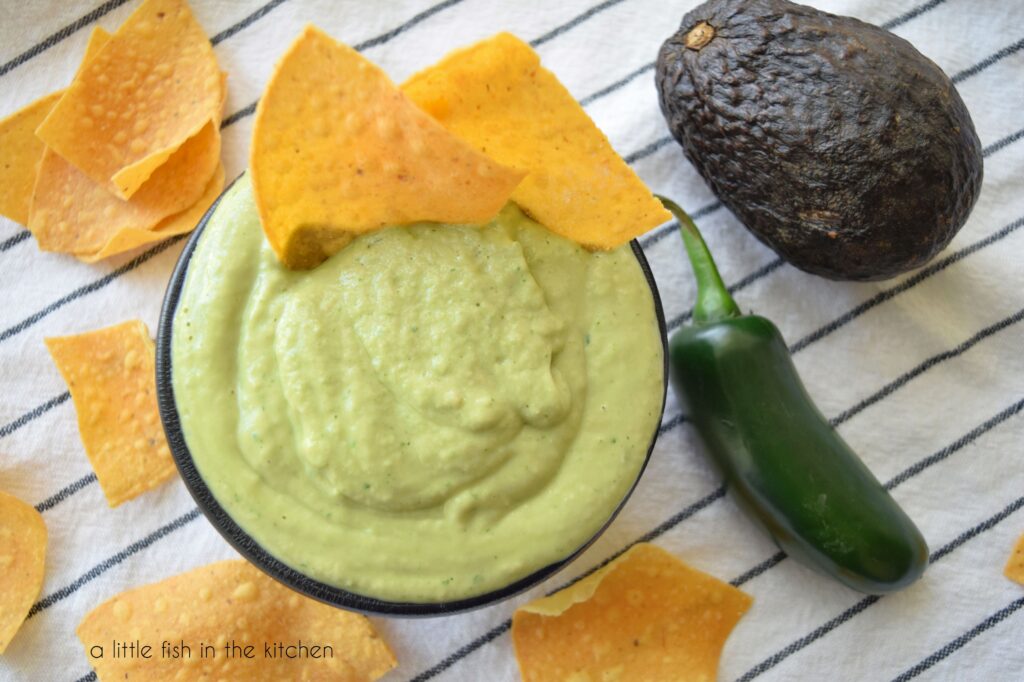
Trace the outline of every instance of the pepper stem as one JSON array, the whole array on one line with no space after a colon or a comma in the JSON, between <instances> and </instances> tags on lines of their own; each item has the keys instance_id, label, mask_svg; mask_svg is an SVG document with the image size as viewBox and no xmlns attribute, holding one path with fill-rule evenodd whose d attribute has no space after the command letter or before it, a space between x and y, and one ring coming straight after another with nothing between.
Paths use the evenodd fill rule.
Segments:
<instances>
[{"instance_id":1,"label":"pepper stem","mask_svg":"<svg viewBox=\"0 0 1024 682\"><path fill-rule=\"evenodd\" d=\"M679 222L681 235L697 282L697 296L693 311L693 321L698 324L704 324L741 316L741 311L731 296L723 282L708 248L695 224L686 212L674 202L659 195L655 195Z\"/></svg>"}]
</instances>

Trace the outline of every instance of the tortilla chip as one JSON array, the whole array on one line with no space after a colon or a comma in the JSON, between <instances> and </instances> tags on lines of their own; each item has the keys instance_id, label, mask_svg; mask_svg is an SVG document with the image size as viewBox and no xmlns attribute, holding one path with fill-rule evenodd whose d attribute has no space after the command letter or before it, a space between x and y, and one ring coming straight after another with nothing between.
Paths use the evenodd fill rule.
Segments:
<instances>
[{"instance_id":1,"label":"tortilla chip","mask_svg":"<svg viewBox=\"0 0 1024 682\"><path fill-rule=\"evenodd\" d=\"M455 137L408 100L378 67L310 25L279 61L256 110L250 161L255 195L266 237L283 263L290 268L311 268L348 243L355 235L389 225L419 222L480 223L494 218L523 174L500 165Z\"/></svg>"},{"instance_id":2,"label":"tortilla chip","mask_svg":"<svg viewBox=\"0 0 1024 682\"><path fill-rule=\"evenodd\" d=\"M47 540L47 530L41 515L34 507L8 494L0 492L0 649L2 654L26 618L33 604L39 595L43 584L45 555Z\"/></svg>"},{"instance_id":3,"label":"tortilla chip","mask_svg":"<svg viewBox=\"0 0 1024 682\"><path fill-rule=\"evenodd\" d=\"M124 229L113 235L100 251L92 254L75 254L78 259L87 263L93 263L112 256L121 254L146 245L162 241L171 237L192 231L223 190L225 182L225 173L222 165L220 165L200 200L184 211L166 218L151 229L142 229L130 228Z\"/></svg>"},{"instance_id":4,"label":"tortilla chip","mask_svg":"<svg viewBox=\"0 0 1024 682\"><path fill-rule=\"evenodd\" d=\"M689 566L655 545L638 544L608 566L570 587L518 609L513 617L512 638L524 682L580 680L641 680L706 681L716 679L718 663L726 638L753 601L747 594Z\"/></svg>"},{"instance_id":5,"label":"tortilla chip","mask_svg":"<svg viewBox=\"0 0 1024 682\"><path fill-rule=\"evenodd\" d=\"M0 214L23 225L28 224L32 190L44 148L43 144L34 134L35 129L56 103L64 91L58 91L43 97L8 117L0 121Z\"/></svg>"},{"instance_id":6,"label":"tortilla chip","mask_svg":"<svg viewBox=\"0 0 1024 682\"><path fill-rule=\"evenodd\" d=\"M541 66L539 57L527 44L507 33L503 33L447 56L441 62L411 77L402 87L402 91L449 130L503 164L528 171L526 179L512 192L512 199L540 223L557 233L592 249L614 249L672 217L610 145L609 141L555 76Z\"/></svg>"},{"instance_id":7,"label":"tortilla chip","mask_svg":"<svg viewBox=\"0 0 1024 682\"><path fill-rule=\"evenodd\" d=\"M222 98L221 76L211 44L184 0L147 0L124 22L97 56L86 64L37 131L37 135L50 147L96 183L123 199L129 199L170 156L209 122L218 119Z\"/></svg>"},{"instance_id":8,"label":"tortilla chip","mask_svg":"<svg viewBox=\"0 0 1024 682\"><path fill-rule=\"evenodd\" d=\"M1004 571L1004 575L1011 580L1024 585L1024 533L1018 540L1014 549L1006 564Z\"/></svg>"},{"instance_id":9,"label":"tortilla chip","mask_svg":"<svg viewBox=\"0 0 1024 682\"><path fill-rule=\"evenodd\" d=\"M117 198L50 149L45 150L36 183L28 226L42 250L88 255L100 252L122 231L154 231L162 220L192 207L206 192L219 165L221 142L219 128L212 120L204 126L199 134L182 145L137 193L128 202Z\"/></svg>"},{"instance_id":10,"label":"tortilla chip","mask_svg":"<svg viewBox=\"0 0 1024 682\"><path fill-rule=\"evenodd\" d=\"M225 560L123 593L92 610L78 626L77 634L93 667L101 680L145 679L150 680L206 679L213 680L331 680L362 682L377 679L396 666L395 657L364 616L325 605L289 590L243 560ZM112 640L135 640L153 647L152 659L114 658L109 648ZM277 643L297 646L300 641L307 647L320 646L321 658L268 657L265 645L275 648ZM190 649L188 658L161 657L164 642L177 645L184 643ZM225 646L233 643L238 647L252 646L252 658L244 658L244 649L229 659ZM199 643L212 644L215 655L201 656ZM332 657L326 657L325 646L332 647Z\"/></svg>"},{"instance_id":11,"label":"tortilla chip","mask_svg":"<svg viewBox=\"0 0 1024 682\"><path fill-rule=\"evenodd\" d=\"M154 344L144 323L135 320L76 335L44 339L48 350L69 388L76 410L80 435L87 455L110 507L115 507L168 480L175 471L157 409L155 385Z\"/></svg>"},{"instance_id":12,"label":"tortilla chip","mask_svg":"<svg viewBox=\"0 0 1024 682\"><path fill-rule=\"evenodd\" d=\"M28 226L32 192L45 146L35 134L35 130L53 108L65 91L61 90L43 97L0 122L0 214L23 225ZM79 70L101 50L111 36L100 27L95 27L91 35Z\"/></svg>"}]
</instances>

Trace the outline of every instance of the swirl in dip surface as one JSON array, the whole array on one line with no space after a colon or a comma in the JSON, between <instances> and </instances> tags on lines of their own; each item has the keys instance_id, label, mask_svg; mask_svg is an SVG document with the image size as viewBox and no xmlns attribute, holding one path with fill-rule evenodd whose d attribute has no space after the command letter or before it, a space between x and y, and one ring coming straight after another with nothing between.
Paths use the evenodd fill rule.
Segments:
<instances>
[{"instance_id":1,"label":"swirl in dip surface","mask_svg":"<svg viewBox=\"0 0 1024 682\"><path fill-rule=\"evenodd\" d=\"M419 225L388 228L362 236L312 271L288 271L281 266L263 236L248 179L242 176L220 201L192 256L172 327L172 381L182 429L197 469L223 509L268 552L305 575L356 593L390 601L435 602L466 598L496 590L572 554L605 524L636 480L660 418L663 400L663 351L651 288L629 246L594 254L536 224L510 203L493 222L482 226Z\"/></svg>"}]
</instances>

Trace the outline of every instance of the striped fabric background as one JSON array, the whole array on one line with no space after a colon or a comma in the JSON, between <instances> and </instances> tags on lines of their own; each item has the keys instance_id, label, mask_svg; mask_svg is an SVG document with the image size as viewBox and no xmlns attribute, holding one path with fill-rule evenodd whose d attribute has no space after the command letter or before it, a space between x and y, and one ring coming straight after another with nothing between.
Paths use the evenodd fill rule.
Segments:
<instances>
[{"instance_id":1,"label":"striped fabric background","mask_svg":"<svg viewBox=\"0 0 1024 682\"><path fill-rule=\"evenodd\" d=\"M810 276L783 264L722 209L667 135L652 82L655 52L695 0L562 0L554 4L481 0L407 0L383 3L318 0L195 0L194 7L230 77L223 152L229 180L244 169L254 105L275 60L307 21L356 46L399 81L452 49L506 28L530 41L652 189L675 198L696 216L741 306L774 319L792 345L797 364L819 405L918 523L929 541L933 564L920 584L882 600L857 594L788 561L744 519L703 461L693 432L670 395L659 442L643 481L620 518L580 560L533 592L492 608L442 620L375 620L398 655L400 666L387 680L515 680L517 675L507 631L514 606L593 570L638 540L653 541L752 594L756 602L727 643L720 671L721 680L1024 680L1024 590L1001 577L1002 567L1014 540L1024 529L1024 270L1024 0L817 0L817 6L886 26L909 40L952 76L973 117L985 150L985 187L969 221L948 249L925 268L892 281L843 285ZM41 340L141 316L154 331L163 289L182 243L175 239L136 255L87 266L62 255L41 253L21 226L0 219L0 488L38 505L50 530L46 581L40 599L0 662L0 680L91 680L92 675L73 630L86 611L120 591L234 554L199 514L179 480L111 511L106 505L77 438L73 406ZM68 83L93 24L114 30L135 7L136 0L0 2L0 117ZM694 290L673 226L664 226L642 238L673 329L686 321Z\"/></svg>"}]
</instances>

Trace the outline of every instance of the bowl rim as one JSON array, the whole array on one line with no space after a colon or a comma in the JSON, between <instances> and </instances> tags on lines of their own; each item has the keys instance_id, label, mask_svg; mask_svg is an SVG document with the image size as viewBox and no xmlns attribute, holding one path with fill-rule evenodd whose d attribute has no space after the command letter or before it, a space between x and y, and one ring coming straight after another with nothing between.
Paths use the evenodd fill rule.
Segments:
<instances>
[{"instance_id":1,"label":"bowl rim","mask_svg":"<svg viewBox=\"0 0 1024 682\"><path fill-rule=\"evenodd\" d=\"M201 476L184 439L173 390L171 350L174 318L192 257L205 229L223 197L238 182L237 177L222 192L201 218L180 254L170 277L161 307L156 343L155 371L158 409L172 456L188 491L213 528L245 559L275 580L300 593L330 605L370 615L409 617L430 617L456 614L492 605L517 595L539 584L571 564L605 532L630 499L646 469L658 439L667 396L668 374L667 326L656 282L642 249L636 239L629 242L651 291L662 347L662 399L658 422L654 429L643 462L632 483L608 518L589 539L562 559L543 567L505 586L473 597L437 602L390 601L356 593L320 581L289 566L263 547L233 519L217 500Z\"/></svg>"}]
</instances>

